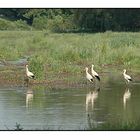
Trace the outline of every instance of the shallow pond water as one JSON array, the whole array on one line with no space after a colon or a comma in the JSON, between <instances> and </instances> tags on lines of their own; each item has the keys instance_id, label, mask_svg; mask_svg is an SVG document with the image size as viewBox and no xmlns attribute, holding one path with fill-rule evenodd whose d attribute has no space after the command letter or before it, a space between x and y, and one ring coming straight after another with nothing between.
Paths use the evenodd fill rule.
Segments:
<instances>
[{"instance_id":1,"label":"shallow pond water","mask_svg":"<svg viewBox=\"0 0 140 140\"><path fill-rule=\"evenodd\" d=\"M137 82L135 82L127 88L124 83L125 82L121 82L116 84L110 82L104 86L102 85L98 86L95 88L91 86L86 86L82 88L56 89L49 90L47 86L21 87L0 87L0 130L15 130L17 126L16 127L16 123L21 125L19 126L25 130L90 130L92 124L95 128L107 122L114 123L118 121L118 120L123 122L132 121L140 118L140 108L139 110L140 102L140 84Z\"/></svg>"}]
</instances>

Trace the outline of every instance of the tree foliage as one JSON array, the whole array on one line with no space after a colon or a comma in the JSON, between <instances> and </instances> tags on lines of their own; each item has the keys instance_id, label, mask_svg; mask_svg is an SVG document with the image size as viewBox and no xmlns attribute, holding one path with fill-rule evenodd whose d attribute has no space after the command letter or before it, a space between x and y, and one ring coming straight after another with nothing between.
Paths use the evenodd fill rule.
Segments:
<instances>
[{"instance_id":1,"label":"tree foliage","mask_svg":"<svg viewBox=\"0 0 140 140\"><path fill-rule=\"evenodd\" d=\"M18 21L18 20L22 21L36 30L50 30L54 32L104 32L109 30L112 31L139 31L140 27L140 9L27 9L20 9L13 8L9 9L0 9L0 17L11 21ZM4 23L0 23L0 29L2 29L1 25Z\"/></svg>"}]
</instances>

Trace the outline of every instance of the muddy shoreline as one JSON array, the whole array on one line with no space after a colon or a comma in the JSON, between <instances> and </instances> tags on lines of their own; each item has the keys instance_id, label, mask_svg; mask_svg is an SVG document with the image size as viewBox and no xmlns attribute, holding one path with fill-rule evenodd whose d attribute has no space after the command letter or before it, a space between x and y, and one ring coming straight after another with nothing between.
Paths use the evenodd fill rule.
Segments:
<instances>
[{"instance_id":1,"label":"muddy shoreline","mask_svg":"<svg viewBox=\"0 0 140 140\"><path fill-rule=\"evenodd\" d=\"M36 79L34 80L30 79L29 81L29 85L27 86L35 86L39 85L41 86L45 86L49 88L81 88L89 86L89 87L93 87L92 83L87 85L87 81L85 77L85 72L84 70L77 74L65 73L53 74L47 73L46 77L44 78L47 80L40 80ZM15 64L15 62L11 64L11 62L0 67L0 86L23 86L27 87L26 79L27 79L25 72L25 64L27 61L26 62L24 58L22 61L17 61L20 62ZM110 75L111 73L108 71L111 69L115 72L117 69L118 76L123 80L122 76L120 72L122 70L122 66L110 65L102 66L102 70L103 69L105 70L101 72L101 71L99 72L101 77L101 83L104 84L108 81L106 80ZM140 74L138 73L134 73L132 76L133 80L134 78L133 82L139 82L140 80ZM24 59L24 63L23 61ZM132 72L131 73L132 75Z\"/></svg>"},{"instance_id":2,"label":"muddy shoreline","mask_svg":"<svg viewBox=\"0 0 140 140\"><path fill-rule=\"evenodd\" d=\"M56 79L50 80L42 80L34 79L36 80L30 79L29 80L29 84L27 85L26 77L24 76L22 76L22 79L18 74L15 76L8 77L8 76L2 73L0 73L0 86L6 86L4 87L8 86L6 87L12 86L10 87L15 86L22 86L26 87L31 86L45 86L49 88L80 88L88 86L86 84L86 79L83 81L76 81L76 79L73 83L73 81L66 80L66 78L62 79L60 79L57 77Z\"/></svg>"}]
</instances>

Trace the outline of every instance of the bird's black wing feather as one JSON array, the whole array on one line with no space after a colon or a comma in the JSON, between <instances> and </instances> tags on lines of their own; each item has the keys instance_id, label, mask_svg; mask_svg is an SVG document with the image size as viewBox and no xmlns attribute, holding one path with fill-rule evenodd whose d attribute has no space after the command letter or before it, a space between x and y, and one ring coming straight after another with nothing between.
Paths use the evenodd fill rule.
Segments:
<instances>
[{"instance_id":1,"label":"bird's black wing feather","mask_svg":"<svg viewBox=\"0 0 140 140\"><path fill-rule=\"evenodd\" d=\"M93 79L89 79L91 80L92 83L93 81Z\"/></svg>"},{"instance_id":2,"label":"bird's black wing feather","mask_svg":"<svg viewBox=\"0 0 140 140\"><path fill-rule=\"evenodd\" d=\"M132 81L132 79L129 79L129 81Z\"/></svg>"},{"instance_id":3,"label":"bird's black wing feather","mask_svg":"<svg viewBox=\"0 0 140 140\"><path fill-rule=\"evenodd\" d=\"M100 81L100 77L96 75L95 77Z\"/></svg>"},{"instance_id":4,"label":"bird's black wing feather","mask_svg":"<svg viewBox=\"0 0 140 140\"><path fill-rule=\"evenodd\" d=\"M35 76L34 75L30 77L32 77L34 80Z\"/></svg>"}]
</instances>

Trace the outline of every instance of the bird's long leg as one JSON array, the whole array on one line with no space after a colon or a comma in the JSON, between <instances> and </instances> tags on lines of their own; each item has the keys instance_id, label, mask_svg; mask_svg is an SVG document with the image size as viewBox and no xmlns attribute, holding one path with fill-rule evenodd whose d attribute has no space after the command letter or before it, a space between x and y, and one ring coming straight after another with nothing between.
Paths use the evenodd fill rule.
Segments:
<instances>
[{"instance_id":1,"label":"bird's long leg","mask_svg":"<svg viewBox=\"0 0 140 140\"><path fill-rule=\"evenodd\" d=\"M125 79L125 85L127 85L127 81Z\"/></svg>"},{"instance_id":2,"label":"bird's long leg","mask_svg":"<svg viewBox=\"0 0 140 140\"><path fill-rule=\"evenodd\" d=\"M86 85L88 85L88 81L86 79Z\"/></svg>"},{"instance_id":3,"label":"bird's long leg","mask_svg":"<svg viewBox=\"0 0 140 140\"><path fill-rule=\"evenodd\" d=\"M100 85L99 84L97 80L96 82L95 89L98 89Z\"/></svg>"},{"instance_id":4,"label":"bird's long leg","mask_svg":"<svg viewBox=\"0 0 140 140\"><path fill-rule=\"evenodd\" d=\"M27 88L29 85L29 78L27 78Z\"/></svg>"},{"instance_id":5,"label":"bird's long leg","mask_svg":"<svg viewBox=\"0 0 140 140\"><path fill-rule=\"evenodd\" d=\"M127 84L126 80L124 80L125 84L125 88L127 88Z\"/></svg>"},{"instance_id":6,"label":"bird's long leg","mask_svg":"<svg viewBox=\"0 0 140 140\"><path fill-rule=\"evenodd\" d=\"M96 79L93 80L95 81L94 84L95 88L96 88L98 84Z\"/></svg>"},{"instance_id":7,"label":"bird's long leg","mask_svg":"<svg viewBox=\"0 0 140 140\"><path fill-rule=\"evenodd\" d=\"M23 82L24 86L26 86L28 87L29 80L27 76L24 80L24 84Z\"/></svg>"},{"instance_id":8,"label":"bird's long leg","mask_svg":"<svg viewBox=\"0 0 140 140\"><path fill-rule=\"evenodd\" d=\"M127 85L129 89L129 85L130 85L128 81L127 84Z\"/></svg>"},{"instance_id":9,"label":"bird's long leg","mask_svg":"<svg viewBox=\"0 0 140 140\"><path fill-rule=\"evenodd\" d=\"M127 89L129 86L129 82L125 80L126 85L125 83Z\"/></svg>"},{"instance_id":10,"label":"bird's long leg","mask_svg":"<svg viewBox=\"0 0 140 140\"><path fill-rule=\"evenodd\" d=\"M89 87L90 81L87 80L86 82L86 86Z\"/></svg>"}]
</instances>

